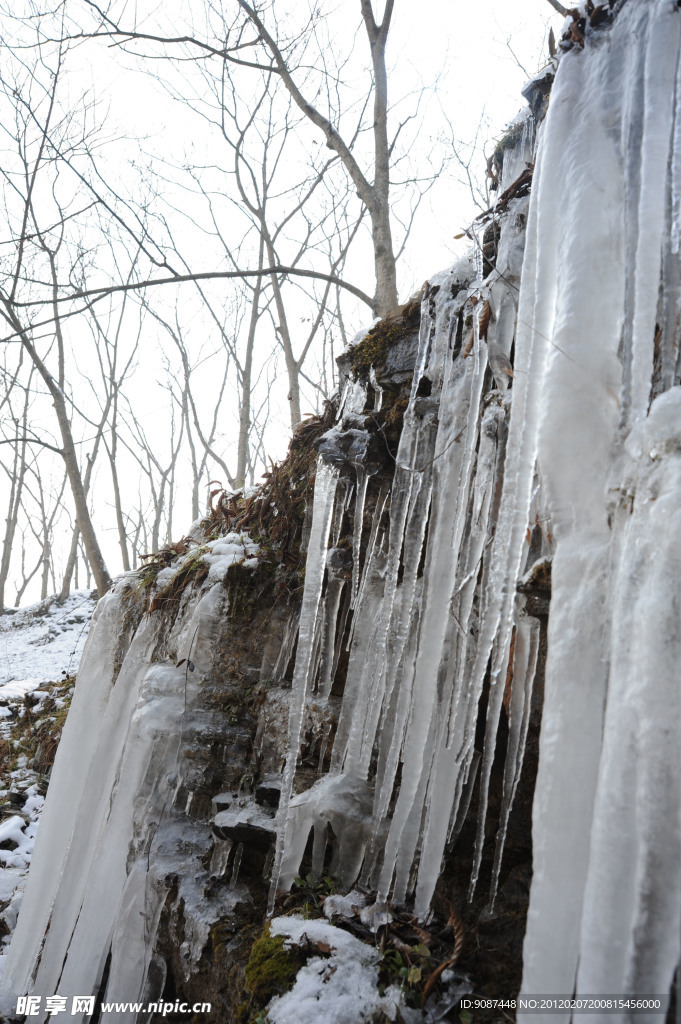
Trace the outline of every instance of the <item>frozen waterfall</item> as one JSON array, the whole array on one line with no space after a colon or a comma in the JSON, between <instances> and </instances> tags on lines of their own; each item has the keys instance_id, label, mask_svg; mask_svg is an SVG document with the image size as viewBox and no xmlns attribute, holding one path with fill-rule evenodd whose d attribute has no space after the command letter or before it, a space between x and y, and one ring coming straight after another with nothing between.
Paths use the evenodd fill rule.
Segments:
<instances>
[{"instance_id":1,"label":"frozen waterfall","mask_svg":"<svg viewBox=\"0 0 681 1024\"><path fill-rule=\"evenodd\" d=\"M477 886L488 822L488 797L502 714L509 718L491 897L499 879L507 827L522 767L539 649L539 627L522 589L537 571L551 572L551 598L540 752L533 815L533 876L524 951L523 993L660 996L666 1005L681 954L681 49L681 10L675 0L626 0L597 25L584 14L584 44L561 54L546 118L537 126L528 110L504 166L498 205L477 228L498 222L500 234L494 267L474 255L431 279L423 294L414 373L389 480L370 425L384 398L378 379L347 380L334 425L321 439L300 616L287 620L266 678L283 676L297 637L292 683L261 714L288 716L284 756L270 765L279 797L270 902L293 884L312 833L312 872L331 872L347 890L356 882L374 895L361 920L386 922L388 904L408 904L426 921L442 864L476 795L478 824L470 891ZM147 614L133 625L124 653L127 581L101 600L47 799L29 883L2 985L9 995L100 992L104 975L110 999L149 996L157 924L174 872L191 922L181 955L190 974L214 920L202 910L202 872L183 876L178 864L206 841L207 826L184 816L192 796L182 751L204 728L195 702L211 666L211 644L227 598L213 568L206 585L184 596L174 623ZM323 724L316 781L300 772L300 744L315 722ZM220 909L226 913L238 894L238 859ZM533 172L531 196L513 186ZM613 1024L631 1016L624 1010L602 1016Z\"/></svg>"}]
</instances>

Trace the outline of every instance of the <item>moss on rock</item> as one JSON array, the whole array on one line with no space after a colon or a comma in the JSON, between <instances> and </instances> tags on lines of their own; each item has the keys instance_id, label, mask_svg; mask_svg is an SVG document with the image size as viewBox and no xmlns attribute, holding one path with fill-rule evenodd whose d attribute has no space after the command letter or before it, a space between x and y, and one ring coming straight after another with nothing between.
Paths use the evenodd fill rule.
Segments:
<instances>
[{"instance_id":1,"label":"moss on rock","mask_svg":"<svg viewBox=\"0 0 681 1024\"><path fill-rule=\"evenodd\" d=\"M420 311L421 297L417 296L387 315L367 332L363 340L351 348L348 355L351 370L358 378L368 379L372 365L378 376L385 367L388 351L394 345L417 329L420 322Z\"/></svg>"}]
</instances>

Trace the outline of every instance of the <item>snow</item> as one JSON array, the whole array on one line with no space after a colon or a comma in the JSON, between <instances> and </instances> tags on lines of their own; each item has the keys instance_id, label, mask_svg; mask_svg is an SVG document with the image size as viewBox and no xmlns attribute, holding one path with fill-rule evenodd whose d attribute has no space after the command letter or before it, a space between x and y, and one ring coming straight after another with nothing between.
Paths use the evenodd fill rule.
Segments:
<instances>
[{"instance_id":1,"label":"snow","mask_svg":"<svg viewBox=\"0 0 681 1024\"><path fill-rule=\"evenodd\" d=\"M434 277L423 300L416 366L391 486L376 494L369 541L361 548L370 474L362 466L318 464L301 613L285 627L275 676L298 644L291 690L267 699L264 714L289 714L286 737L275 736L268 769L282 770L270 907L297 875L311 830L314 834L312 875L322 874L329 831L336 837L331 869L342 885L373 893L370 906L353 891L327 899L324 913L359 918L373 929L389 921L391 905L412 901L416 918L426 920L447 844L456 838L475 786L480 795L471 894L477 883L487 831L488 795L507 680L512 676L507 745L492 887L497 885L510 813L523 762L539 647L538 621L528 615L517 582L531 580L528 527L541 526L541 545L531 556L551 568L552 596L540 755L533 815L533 876L524 953L523 991L535 994L667 994L681 956L681 625L681 444L679 211L681 207L681 16L673 0L622 4L613 23L561 58L537 150L532 195L507 204L495 268L483 282L480 255ZM257 547L244 535L232 534L204 545L209 574L203 591L184 599L171 639L179 660L192 659L196 673L152 661L161 620L144 617L113 687L112 663L124 616L121 586L99 604L55 770L25 900L6 968L10 991L94 991L112 949L107 998L142 992L165 889L189 826L174 814L181 740L226 599L220 584L230 564L257 565ZM271 929L293 943L321 944L288 993L267 1008L271 1023L355 1022L380 1009L394 1020L400 992L377 993L377 951L326 922L275 917ZM339 653L336 638L352 608L347 674L327 775L314 782L297 777L302 734L311 715L322 728L320 774L337 707L331 695ZM189 975L208 935L200 878L184 878L181 897L191 919L181 954ZM350 428L365 442L366 386L356 381L344 389L335 436ZM7 654L6 687L40 686L42 668ZM535 140L527 118L516 148L505 155L504 178L525 165ZM32 838L18 813L3 826L18 848L3 855L25 863ZM250 805L217 813L224 826L273 823L268 814ZM347 517L353 519L351 572L329 557ZM44 620L31 646L58 651L59 625ZM493 311L485 346L477 324L483 300ZM473 323L470 354L454 348L464 323ZM484 742L476 751L479 710L487 686ZM181 558L158 577L166 584L184 563ZM485 392L490 358L499 386ZM514 352L513 379L498 372ZM11 625L1 632L6 653L12 648Z\"/></svg>"},{"instance_id":2,"label":"snow","mask_svg":"<svg viewBox=\"0 0 681 1024\"><path fill-rule=\"evenodd\" d=\"M230 533L204 545L206 552L203 556L203 560L210 566L207 580L209 584L221 582L230 566L238 562L249 568L253 568L258 565L258 559L254 557L259 549L258 544L250 540L247 534Z\"/></svg>"},{"instance_id":3,"label":"snow","mask_svg":"<svg viewBox=\"0 0 681 1024\"><path fill-rule=\"evenodd\" d=\"M283 996L276 997L267 1005L267 1016L271 1024L318 1024L321 1019L328 1024L358 1024L381 1010L392 1021L396 1021L398 1009L403 1015L406 1010L399 987L390 985L382 997L377 988L380 952L341 929L321 920L306 920L298 916L272 918L270 926L271 934L285 936L287 946L300 945L308 942L324 951L325 956L312 956L298 973L293 988Z\"/></svg>"},{"instance_id":4,"label":"snow","mask_svg":"<svg viewBox=\"0 0 681 1024\"><path fill-rule=\"evenodd\" d=\"M54 603L43 613L41 603L0 616L0 700L22 697L24 693L37 688L42 682L58 680L62 674L73 674L77 668L86 638L88 626L94 607L94 602L88 591L79 591L71 594L62 605Z\"/></svg>"}]
</instances>

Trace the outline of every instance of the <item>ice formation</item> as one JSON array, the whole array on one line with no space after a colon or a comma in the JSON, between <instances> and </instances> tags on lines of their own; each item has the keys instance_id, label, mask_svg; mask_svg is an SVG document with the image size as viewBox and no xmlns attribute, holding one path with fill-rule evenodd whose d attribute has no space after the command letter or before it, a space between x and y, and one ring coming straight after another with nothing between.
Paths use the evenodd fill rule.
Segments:
<instances>
[{"instance_id":1,"label":"ice formation","mask_svg":"<svg viewBox=\"0 0 681 1024\"><path fill-rule=\"evenodd\" d=\"M126 577L98 603L79 671L79 680L55 762L21 912L2 978L3 1010L12 1013L19 993L72 997L97 991L108 961L108 995L130 993L133 1000L155 995L146 988L158 919L168 891L168 878L191 860L192 848L204 852L206 826L190 821L185 814L192 797L178 768L183 750L200 737L207 724L193 707L211 661L211 643L227 597L221 582L213 582L178 615L172 635L167 640L177 663L154 663L153 654L162 637L163 617L145 615L131 638L126 620L132 580ZM201 864L181 878L177 900L183 902L190 929L181 953L188 972L205 946L211 921L202 912L203 893ZM210 572L220 563L222 574L231 562L252 553L246 538L239 546L233 539L229 547L214 545ZM222 910L226 913L235 894L226 890ZM118 1016L120 1022L136 1019L133 1011Z\"/></svg>"},{"instance_id":2,"label":"ice formation","mask_svg":"<svg viewBox=\"0 0 681 1024\"><path fill-rule=\"evenodd\" d=\"M521 608L515 586L526 568L528 528L541 523L543 556L555 549L545 702L534 816L534 874L525 950L525 992L668 994L679 959L681 938L681 738L678 734L681 627L678 614L681 424L679 379L681 134L679 116L681 13L673 0L629 1L610 25L587 30L586 45L563 55L539 142L531 201L514 200L506 213L496 270L484 283L462 266L433 279L424 302L419 359L397 460L388 516L365 556L343 703L332 758L332 771L350 787L368 778L373 755L377 756L374 804L362 878L384 900L402 902L409 893L416 863L415 910L423 918L476 765L473 734L487 669L490 675L485 744L482 754L477 865L482 852L487 791L510 656L513 684L496 872L522 757L537 649L537 625ZM457 318L473 292L490 300L494 316L490 342L503 353L515 349L513 391L482 396L487 351L476 333L467 363L453 349ZM290 878L299 849L286 848L282 873ZM515 302L526 214L527 228L519 303ZM319 814L318 799L309 797L309 826ZM419 397L422 378L429 380L428 397Z\"/></svg>"},{"instance_id":3,"label":"ice formation","mask_svg":"<svg viewBox=\"0 0 681 1024\"><path fill-rule=\"evenodd\" d=\"M300 617L287 623L275 673L283 673L298 635L292 688L264 705L263 716L288 713L287 734L266 757L280 797L276 820L248 806L220 811L215 822L277 829L272 894L291 885L313 832L313 872L325 870L328 842L336 877L376 896L372 906L358 905L363 922L388 921L390 904L412 900L417 917L426 919L446 849L456 838L477 785L478 829L471 888L477 884L487 820L488 792L504 703L509 717L493 887L498 878L508 820L523 763L539 643L538 626L522 596L535 572L551 568L552 590L545 692L533 830L534 870L524 954L525 993L668 995L681 950L681 625L678 594L681 575L681 114L681 11L674 0L628 0L597 28L585 18L585 45L563 54L539 138L527 113L503 166L502 195L536 158L532 193L505 201L495 268L484 278L481 258L464 260L431 280L423 298L416 367L391 481L373 487L371 524L364 523L371 479L382 468L366 425L383 397L377 382L347 382L335 425L321 441ZM108 990L143 991L167 871L180 837L174 807L179 740L191 722L192 704L222 599L218 577L241 539L213 544L210 587L177 618L176 652L198 671L150 664L158 627L150 617L137 631L113 689L111 673L123 612L120 590L101 601L76 696L55 769L29 887L10 955L6 983L16 992L88 991L100 982L107 949L113 950ZM306 722L324 723L318 769L330 754L330 773L312 783L301 780L298 761ZM299 975L298 1006L319 986L313 962ZM187 970L204 942L208 924L197 909ZM348 656L339 714L333 682L341 654ZM273 1022L291 1019L286 995L269 1009ZM351 899L329 904L329 914L356 913ZM272 926L295 939L291 918ZM475 748L482 708L484 742ZM490 390L489 353L498 386ZM512 360L512 387L501 371ZM348 515L354 528L341 538Z\"/></svg>"}]
</instances>

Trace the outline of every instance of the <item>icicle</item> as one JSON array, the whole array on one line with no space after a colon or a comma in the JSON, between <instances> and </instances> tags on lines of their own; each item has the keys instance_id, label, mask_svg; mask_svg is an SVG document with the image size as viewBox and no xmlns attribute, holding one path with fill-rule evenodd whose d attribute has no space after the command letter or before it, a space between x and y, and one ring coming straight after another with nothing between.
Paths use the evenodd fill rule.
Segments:
<instances>
[{"instance_id":1,"label":"icicle","mask_svg":"<svg viewBox=\"0 0 681 1024\"><path fill-rule=\"evenodd\" d=\"M315 627L322 591L326 561L326 553L339 471L319 459L315 488L311 534L309 540L304 589L299 627L298 646L292 688L289 718L288 753L282 781L281 797L277 819L277 847L271 885L269 909L271 914L278 888L280 867L287 843L287 817L295 770L299 752L300 736L305 700L310 684Z\"/></svg>"},{"instance_id":2,"label":"icicle","mask_svg":"<svg viewBox=\"0 0 681 1024\"><path fill-rule=\"evenodd\" d=\"M470 792L465 789L474 756L472 741L483 679L472 676L470 626L470 621L480 563L496 506L493 500L498 484L495 475L503 461L505 432L505 408L496 404L488 407L482 420L473 497L469 515L470 532L460 560L458 573L464 578L454 589L449 605L450 619L450 651L443 690L448 696L440 710L440 719L435 742L435 756L429 783L428 812L424 826L415 909L421 918L426 914L439 871L450 819L458 819L458 803L465 793L470 799Z\"/></svg>"},{"instance_id":3,"label":"icicle","mask_svg":"<svg viewBox=\"0 0 681 1024\"><path fill-rule=\"evenodd\" d=\"M434 467L436 478L433 514L429 525L428 548L424 573L424 608L421 619L419 644L414 673L419 682L418 699L412 703L407 733L404 741L402 778L397 802L386 844L384 862L378 889L379 899L387 899L398 858L401 866L393 891L394 900L404 899L407 875L406 864L413 860L421 824L421 811L418 796L430 767L424 759L426 744L436 706L439 667L443 656L443 646L450 621L449 606L463 531L477 435L476 425L485 369L469 367L470 381L454 372L451 360L445 360L442 388L441 417L435 448ZM465 443L457 445L461 436L465 434ZM457 510L452 523L451 508Z\"/></svg>"},{"instance_id":4,"label":"icicle","mask_svg":"<svg viewBox=\"0 0 681 1024\"><path fill-rule=\"evenodd\" d=\"M336 628L341 599L345 583L344 579L329 578L324 603L323 614L323 629L321 641L321 653L319 675L318 690L321 696L325 698L329 696L333 680L333 673L336 657L335 644Z\"/></svg>"},{"instance_id":5,"label":"icicle","mask_svg":"<svg viewBox=\"0 0 681 1024\"><path fill-rule=\"evenodd\" d=\"M651 340L654 336L660 274L661 240L663 230L665 202L665 184L670 154L669 126L674 120L674 102L680 31L678 12L671 6L657 4L657 16L653 16L647 43L644 84L643 132L641 141L640 188L638 215L638 241L637 245L631 371L631 399L630 416L633 421L648 411L653 361Z\"/></svg>"},{"instance_id":6,"label":"icicle","mask_svg":"<svg viewBox=\"0 0 681 1024\"><path fill-rule=\"evenodd\" d=\"M370 380L374 393L374 412L377 413L381 411L383 398L383 392L384 390L378 382L373 365L370 368Z\"/></svg>"},{"instance_id":7,"label":"icicle","mask_svg":"<svg viewBox=\"0 0 681 1024\"><path fill-rule=\"evenodd\" d=\"M341 479L339 482L339 491L341 487L343 491L343 500L336 500L331 531L331 544L333 547L337 546L341 538L341 533L343 520L350 503L353 489L349 481Z\"/></svg>"},{"instance_id":8,"label":"icicle","mask_svg":"<svg viewBox=\"0 0 681 1024\"><path fill-rule=\"evenodd\" d=\"M354 604L359 605L362 599L365 583L369 575L368 568L372 562L375 548L381 527L382 520L390 490L389 485L383 484L376 501L376 505L374 513L372 517L372 526L370 535L365 554L364 567L358 592Z\"/></svg>"},{"instance_id":9,"label":"icicle","mask_svg":"<svg viewBox=\"0 0 681 1024\"><path fill-rule=\"evenodd\" d=\"M361 541L364 522L364 508L369 476L364 466L356 465L356 492L353 527L353 554L352 577L351 607L354 609L359 585L360 572Z\"/></svg>"},{"instance_id":10,"label":"icicle","mask_svg":"<svg viewBox=\"0 0 681 1024\"><path fill-rule=\"evenodd\" d=\"M494 906L510 813L522 769L531 708L531 701L537 661L539 638L539 621L521 612L516 628L509 707L509 734L504 772L503 792L492 877L492 885L490 895L490 909Z\"/></svg>"},{"instance_id":11,"label":"icicle","mask_svg":"<svg viewBox=\"0 0 681 1024\"><path fill-rule=\"evenodd\" d=\"M292 656L297 641L300 613L299 611L291 616L286 628L285 634L273 673L273 679L280 680L283 678Z\"/></svg>"},{"instance_id":12,"label":"icicle","mask_svg":"<svg viewBox=\"0 0 681 1024\"><path fill-rule=\"evenodd\" d=\"M328 742L332 727L330 722L324 728L320 745L320 749L318 765L318 771L321 775L323 771L324 761L328 745Z\"/></svg>"},{"instance_id":13,"label":"icicle","mask_svg":"<svg viewBox=\"0 0 681 1024\"><path fill-rule=\"evenodd\" d=\"M233 891L237 885L244 847L244 843L239 843L237 846L235 851L229 887Z\"/></svg>"}]
</instances>

